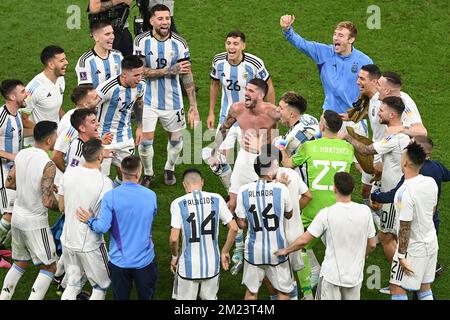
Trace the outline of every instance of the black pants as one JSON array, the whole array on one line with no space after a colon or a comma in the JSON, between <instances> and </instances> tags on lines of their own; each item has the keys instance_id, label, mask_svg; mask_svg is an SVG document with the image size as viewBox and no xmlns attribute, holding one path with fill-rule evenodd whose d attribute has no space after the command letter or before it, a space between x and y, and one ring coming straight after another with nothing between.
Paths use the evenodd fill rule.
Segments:
<instances>
[{"instance_id":1,"label":"black pants","mask_svg":"<svg viewBox=\"0 0 450 320\"><path fill-rule=\"evenodd\" d=\"M125 268L121 268L109 262L108 264L110 272L111 283L115 300L129 300L134 280L139 300L152 300L155 292L157 277L157 271L156 260L154 259L149 265L141 269Z\"/></svg>"},{"instance_id":2,"label":"black pants","mask_svg":"<svg viewBox=\"0 0 450 320\"><path fill-rule=\"evenodd\" d=\"M124 28L122 32L120 33L115 33L115 38L113 44L113 48L120 51L124 57L133 54L133 40L130 32L128 28Z\"/></svg>"}]
</instances>

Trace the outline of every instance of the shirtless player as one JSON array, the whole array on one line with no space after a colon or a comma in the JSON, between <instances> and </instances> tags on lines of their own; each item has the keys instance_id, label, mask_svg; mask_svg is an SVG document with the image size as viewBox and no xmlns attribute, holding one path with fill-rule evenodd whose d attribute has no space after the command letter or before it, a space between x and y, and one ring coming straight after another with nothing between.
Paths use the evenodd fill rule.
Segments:
<instances>
[{"instance_id":1,"label":"shirtless player","mask_svg":"<svg viewBox=\"0 0 450 320\"><path fill-rule=\"evenodd\" d=\"M243 142L237 156L231 178L231 185L229 189L229 194L230 198L228 204L230 211L234 213L236 206L237 194L240 187L245 184L258 180L258 175L255 173L253 165L256 158L259 154L259 147L248 143L248 136L256 136L261 145L266 145L271 143L272 139L272 134L271 129L275 128L277 122L280 118L280 114L275 105L263 101L268 89L267 82L256 78L249 81L246 87L245 97L245 101L236 103L231 106L229 112L215 138L215 146L210 160L210 164L217 164L216 152L219 148L229 129L237 122L242 131ZM236 239L236 248L232 259L236 266L236 274L242 264L244 243L243 242L243 232L240 230Z\"/></svg>"}]
</instances>

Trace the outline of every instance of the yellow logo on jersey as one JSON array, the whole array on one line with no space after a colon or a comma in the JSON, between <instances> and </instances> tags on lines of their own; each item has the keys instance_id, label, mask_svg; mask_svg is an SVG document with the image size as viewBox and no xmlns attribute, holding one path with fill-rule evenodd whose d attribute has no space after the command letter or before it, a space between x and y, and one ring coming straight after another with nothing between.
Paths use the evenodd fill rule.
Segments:
<instances>
[{"instance_id":1,"label":"yellow logo on jersey","mask_svg":"<svg viewBox=\"0 0 450 320\"><path fill-rule=\"evenodd\" d=\"M175 51L170 51L169 56L170 54L170 56L172 59L175 55Z\"/></svg>"},{"instance_id":2,"label":"yellow logo on jersey","mask_svg":"<svg viewBox=\"0 0 450 320\"><path fill-rule=\"evenodd\" d=\"M243 76L243 79L247 80L248 78L248 73L246 72L244 72L242 76Z\"/></svg>"}]
</instances>

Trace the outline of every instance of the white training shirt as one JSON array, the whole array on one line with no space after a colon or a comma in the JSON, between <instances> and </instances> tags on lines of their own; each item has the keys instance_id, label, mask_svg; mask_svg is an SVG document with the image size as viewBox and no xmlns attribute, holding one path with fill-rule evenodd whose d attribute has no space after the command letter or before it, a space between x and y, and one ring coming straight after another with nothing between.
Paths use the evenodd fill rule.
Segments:
<instances>
[{"instance_id":1,"label":"white training shirt","mask_svg":"<svg viewBox=\"0 0 450 320\"><path fill-rule=\"evenodd\" d=\"M277 173L277 179L280 179L283 174L287 175L290 182L287 186L292 203L293 213L291 218L285 220L285 224L284 226L287 240L289 244L293 242L304 232L304 228L303 224L301 220L301 211L299 202L303 194L309 190L307 186L296 171L290 168L280 167Z\"/></svg>"},{"instance_id":2,"label":"white training shirt","mask_svg":"<svg viewBox=\"0 0 450 320\"><path fill-rule=\"evenodd\" d=\"M411 221L411 230L410 237L407 249L407 256L423 257L432 255L438 251L438 242L434 225L433 220L434 209L437 203L438 188L436 183L433 178L420 175L410 179L406 179L402 185L397 191L395 195L394 202L396 210L401 221Z\"/></svg>"},{"instance_id":3,"label":"white training shirt","mask_svg":"<svg viewBox=\"0 0 450 320\"><path fill-rule=\"evenodd\" d=\"M237 199L237 206L235 212L237 217L248 220L248 230L245 242L244 259L249 263L255 265L277 265L286 261L288 257L284 256L277 257L274 253L279 249L286 248L287 242L284 228L285 220L284 213L292 211L292 204L288 189L285 185L277 182L267 182L263 180L259 180L243 186L239 189Z\"/></svg>"},{"instance_id":4,"label":"white training shirt","mask_svg":"<svg viewBox=\"0 0 450 320\"><path fill-rule=\"evenodd\" d=\"M405 109L403 113L402 114L402 118L403 125L408 126L410 126L415 123L422 123L422 120L419 112L417 107L415 103L412 99L407 93L401 92L400 91L400 96L402 100L405 105Z\"/></svg>"},{"instance_id":5,"label":"white training shirt","mask_svg":"<svg viewBox=\"0 0 450 320\"><path fill-rule=\"evenodd\" d=\"M57 139L55 143L54 149L63 153L67 153L70 143L74 140L78 138L78 131L71 126L70 120L71 116L78 108L74 108L65 113L61 119L58 125L57 134Z\"/></svg>"},{"instance_id":6,"label":"white training shirt","mask_svg":"<svg viewBox=\"0 0 450 320\"><path fill-rule=\"evenodd\" d=\"M368 114L369 120L372 130L372 140L373 142L377 142L382 140L385 134L387 127L385 124L380 124L379 110L382 102L379 99L379 92L375 92L377 93L370 99L369 103L369 107Z\"/></svg>"},{"instance_id":7,"label":"white training shirt","mask_svg":"<svg viewBox=\"0 0 450 320\"><path fill-rule=\"evenodd\" d=\"M25 113L31 114L29 119L35 123L45 120L59 123L59 112L63 102L63 96L65 88L65 81L63 76L59 77L55 84L50 80L42 72L37 75L27 84L26 89L27 95ZM24 143L25 145L34 144L34 139L31 137L26 137Z\"/></svg>"},{"instance_id":8,"label":"white training shirt","mask_svg":"<svg viewBox=\"0 0 450 320\"><path fill-rule=\"evenodd\" d=\"M326 246L325 257L321 269L320 275L328 282L341 287L355 287L363 281L366 250L368 239L375 237L375 229L370 209L365 205L353 202L347 203L337 202L337 203L320 211L307 229L314 237L318 238L324 235Z\"/></svg>"},{"instance_id":9,"label":"white training shirt","mask_svg":"<svg viewBox=\"0 0 450 320\"><path fill-rule=\"evenodd\" d=\"M112 181L101 173L98 169L90 169L83 166L68 168L61 179L61 184L58 191L59 195L64 196L65 218L65 222L61 238L61 241L64 246L74 251L88 252L99 248L103 242L104 244L103 235L93 232L86 223L80 222L76 215L76 211L80 206L86 210L92 209L96 217L98 215L102 198L105 193L113 188Z\"/></svg>"},{"instance_id":10,"label":"white training shirt","mask_svg":"<svg viewBox=\"0 0 450 320\"><path fill-rule=\"evenodd\" d=\"M41 229L49 226L48 217L48 209L42 204L42 190L41 186L44 169L51 160L46 152L38 148L33 147L22 149L16 156L15 160L16 176L16 197L12 217L12 225L20 230L27 231Z\"/></svg>"},{"instance_id":11,"label":"white training shirt","mask_svg":"<svg viewBox=\"0 0 450 320\"><path fill-rule=\"evenodd\" d=\"M178 273L182 278L191 279L206 279L214 277L219 273L220 267L220 254L218 242L220 220L224 224L228 224L233 218L223 198L219 194L206 192L200 190L196 190L174 200L171 204L171 228L182 229L182 244L181 253L178 262Z\"/></svg>"},{"instance_id":12,"label":"white training shirt","mask_svg":"<svg viewBox=\"0 0 450 320\"><path fill-rule=\"evenodd\" d=\"M99 57L93 48L81 55L77 62L75 69L78 81L78 85L85 84L91 84L95 89L100 84L112 78L114 78L121 74L121 62L123 57L120 51L114 50L110 50L106 59Z\"/></svg>"},{"instance_id":13,"label":"white training shirt","mask_svg":"<svg viewBox=\"0 0 450 320\"><path fill-rule=\"evenodd\" d=\"M374 143L373 146L376 152L382 156L383 167L381 181L381 191L384 192L388 191L394 188L400 180L403 175L401 168L401 156L405 147L410 143L410 137L402 133L397 133L399 134L389 135L385 137L380 141Z\"/></svg>"}]
</instances>

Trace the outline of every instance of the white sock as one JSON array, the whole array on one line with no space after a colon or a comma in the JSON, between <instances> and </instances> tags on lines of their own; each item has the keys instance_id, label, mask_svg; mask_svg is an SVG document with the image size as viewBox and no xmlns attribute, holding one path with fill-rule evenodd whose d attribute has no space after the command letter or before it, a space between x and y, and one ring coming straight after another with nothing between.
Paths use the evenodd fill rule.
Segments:
<instances>
[{"instance_id":1,"label":"white sock","mask_svg":"<svg viewBox=\"0 0 450 320\"><path fill-rule=\"evenodd\" d=\"M64 264L65 256L64 249L63 252L59 259L58 260L57 265L57 269L54 275L56 277L58 277L65 273L65 269Z\"/></svg>"},{"instance_id":2,"label":"white sock","mask_svg":"<svg viewBox=\"0 0 450 320\"><path fill-rule=\"evenodd\" d=\"M141 158L143 164L144 170L144 174L147 175L152 176L154 175L153 168L153 158L154 154L153 145L153 140L143 140L139 146L138 149L140 158Z\"/></svg>"},{"instance_id":3,"label":"white sock","mask_svg":"<svg viewBox=\"0 0 450 320\"><path fill-rule=\"evenodd\" d=\"M9 221L8 221L3 218L0 221L0 244L4 242L10 229L11 229L11 225Z\"/></svg>"},{"instance_id":4,"label":"white sock","mask_svg":"<svg viewBox=\"0 0 450 320\"><path fill-rule=\"evenodd\" d=\"M75 300L77 299L77 295L81 292L81 289L73 286L71 286L70 285L66 287L61 297L61 300Z\"/></svg>"},{"instance_id":5,"label":"white sock","mask_svg":"<svg viewBox=\"0 0 450 320\"><path fill-rule=\"evenodd\" d=\"M97 288L93 288L92 293L89 300L105 300L106 294L106 290L102 290Z\"/></svg>"},{"instance_id":6,"label":"white sock","mask_svg":"<svg viewBox=\"0 0 450 320\"><path fill-rule=\"evenodd\" d=\"M180 140L169 140L167 146L167 158L168 156L165 166L165 170L175 171L175 165L178 159L183 147L183 141L181 137Z\"/></svg>"},{"instance_id":7,"label":"white sock","mask_svg":"<svg viewBox=\"0 0 450 320\"><path fill-rule=\"evenodd\" d=\"M33 285L31 293L28 299L29 300L43 300L53 279L54 274L51 272L44 270L40 270L40 271Z\"/></svg>"},{"instance_id":8,"label":"white sock","mask_svg":"<svg viewBox=\"0 0 450 320\"><path fill-rule=\"evenodd\" d=\"M10 300L12 297L14 293L16 286L18 282L24 273L26 271L15 264L14 263L6 275L4 281L2 289L0 296L0 300Z\"/></svg>"},{"instance_id":9,"label":"white sock","mask_svg":"<svg viewBox=\"0 0 450 320\"><path fill-rule=\"evenodd\" d=\"M373 220L378 231L380 228L380 216L375 212L372 213L373 219Z\"/></svg>"},{"instance_id":10,"label":"white sock","mask_svg":"<svg viewBox=\"0 0 450 320\"><path fill-rule=\"evenodd\" d=\"M232 172L231 168L227 163L226 166L224 169L224 170L220 176L219 176L226 190L228 191L230 187L231 183L231 178Z\"/></svg>"},{"instance_id":11,"label":"white sock","mask_svg":"<svg viewBox=\"0 0 450 320\"><path fill-rule=\"evenodd\" d=\"M317 274L317 276L320 272L320 265L313 251L313 250L308 249L307 252L308 256L310 260L311 270L311 274Z\"/></svg>"}]
</instances>

